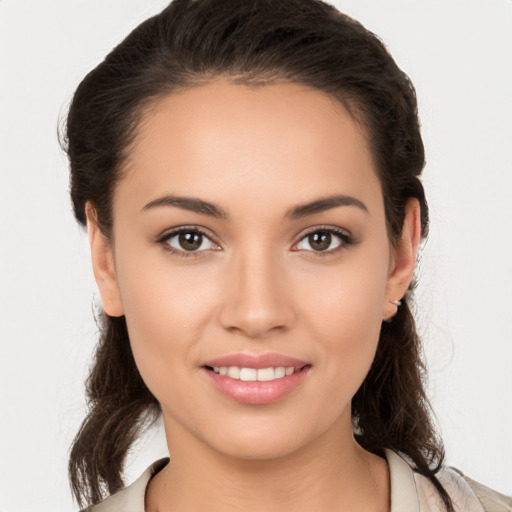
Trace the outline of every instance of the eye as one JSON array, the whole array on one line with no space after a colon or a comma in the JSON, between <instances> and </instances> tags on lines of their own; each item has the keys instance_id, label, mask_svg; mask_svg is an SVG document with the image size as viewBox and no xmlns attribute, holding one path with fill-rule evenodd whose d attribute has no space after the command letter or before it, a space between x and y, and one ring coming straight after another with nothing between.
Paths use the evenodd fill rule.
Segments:
<instances>
[{"instance_id":1,"label":"eye","mask_svg":"<svg viewBox=\"0 0 512 512\"><path fill-rule=\"evenodd\" d=\"M219 246L212 241L204 232L196 228L179 228L166 233L158 240L158 243L163 244L165 249L184 257L196 255L195 253L199 253L211 249L218 250Z\"/></svg>"},{"instance_id":2,"label":"eye","mask_svg":"<svg viewBox=\"0 0 512 512\"><path fill-rule=\"evenodd\" d=\"M352 239L346 232L331 228L323 228L312 231L303 236L299 242L295 246L295 250L303 250L330 254L336 252L344 246L352 243Z\"/></svg>"}]
</instances>

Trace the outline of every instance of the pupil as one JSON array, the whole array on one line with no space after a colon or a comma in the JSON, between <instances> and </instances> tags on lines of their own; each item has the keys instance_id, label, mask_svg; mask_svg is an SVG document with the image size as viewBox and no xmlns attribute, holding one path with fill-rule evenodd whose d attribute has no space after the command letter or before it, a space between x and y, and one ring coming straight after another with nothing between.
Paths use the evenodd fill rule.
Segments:
<instances>
[{"instance_id":1,"label":"pupil","mask_svg":"<svg viewBox=\"0 0 512 512\"><path fill-rule=\"evenodd\" d=\"M312 248L316 250L321 251L326 250L330 246L331 242L331 234L327 232L317 232L309 235L309 242Z\"/></svg>"},{"instance_id":2,"label":"pupil","mask_svg":"<svg viewBox=\"0 0 512 512\"><path fill-rule=\"evenodd\" d=\"M182 247L186 250L192 251L197 249L201 246L202 240L202 235L199 233L188 232L186 233L181 233L179 236L179 242Z\"/></svg>"}]
</instances>

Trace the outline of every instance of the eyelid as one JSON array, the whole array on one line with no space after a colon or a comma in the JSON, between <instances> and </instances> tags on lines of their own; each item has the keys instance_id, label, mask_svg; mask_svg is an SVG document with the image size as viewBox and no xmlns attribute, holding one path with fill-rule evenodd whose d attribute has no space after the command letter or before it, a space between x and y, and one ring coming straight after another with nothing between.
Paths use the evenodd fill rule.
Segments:
<instances>
[{"instance_id":1,"label":"eyelid","mask_svg":"<svg viewBox=\"0 0 512 512\"><path fill-rule=\"evenodd\" d=\"M221 244L205 229L200 226L194 225L185 225L172 228L166 230L156 238L156 243L163 246L164 250L168 251L181 257L199 257L212 250L216 251L221 250ZM347 230L337 226L327 225L321 225L309 228L300 234L297 242L294 243L291 250L295 252L303 251L320 256L326 256L334 254L346 248L347 246L356 244L357 242ZM170 239L184 232L195 232L200 234L213 244L218 247L214 249L206 249L191 251L181 250L173 247L166 242ZM331 234L340 239L341 243L334 249L322 251L318 251L303 249L294 249L299 243L307 237L318 232L326 232Z\"/></svg>"},{"instance_id":2,"label":"eyelid","mask_svg":"<svg viewBox=\"0 0 512 512\"><path fill-rule=\"evenodd\" d=\"M356 244L357 242L353 237L350 232L345 229L336 226L328 225L320 225L308 229L300 235L298 241L292 246L295 247L307 237L318 232L326 232L332 234L341 240L340 245L334 249L322 251L318 251L303 249L291 249L297 252L303 251L320 256L326 256L335 254L350 245Z\"/></svg>"},{"instance_id":3,"label":"eyelid","mask_svg":"<svg viewBox=\"0 0 512 512\"><path fill-rule=\"evenodd\" d=\"M220 250L220 245L213 236L200 226L194 225L183 225L167 229L156 238L156 243L162 246L167 251L182 257L197 257L201 256L206 252L212 250ZM170 239L182 233L188 233L192 232L199 233L217 247L216 249L206 249L191 251L181 250L171 246L168 242Z\"/></svg>"}]
</instances>

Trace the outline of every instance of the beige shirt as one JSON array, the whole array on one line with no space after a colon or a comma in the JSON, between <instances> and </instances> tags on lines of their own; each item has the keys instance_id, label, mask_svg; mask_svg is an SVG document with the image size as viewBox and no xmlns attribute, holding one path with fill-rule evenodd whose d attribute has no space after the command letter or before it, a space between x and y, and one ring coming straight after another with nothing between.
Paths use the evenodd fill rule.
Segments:
<instances>
[{"instance_id":1,"label":"beige shirt","mask_svg":"<svg viewBox=\"0 0 512 512\"><path fill-rule=\"evenodd\" d=\"M441 512L445 510L442 500L431 482L425 477L414 472L405 457L386 449L386 458L389 466L391 486L391 512ZM512 499L502 495L490 489L469 479L453 468L444 468L436 475L441 483L453 500L456 512L512 512ZM144 504L146 488L151 478L155 474L167 464L168 459L161 459L149 467L134 483L91 508L89 512L144 512L145 508Z\"/></svg>"}]
</instances>

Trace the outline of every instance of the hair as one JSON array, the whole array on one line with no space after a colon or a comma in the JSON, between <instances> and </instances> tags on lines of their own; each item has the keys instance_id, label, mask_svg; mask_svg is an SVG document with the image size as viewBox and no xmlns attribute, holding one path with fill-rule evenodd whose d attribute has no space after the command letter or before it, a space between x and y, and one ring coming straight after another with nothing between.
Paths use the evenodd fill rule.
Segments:
<instances>
[{"instance_id":1,"label":"hair","mask_svg":"<svg viewBox=\"0 0 512 512\"><path fill-rule=\"evenodd\" d=\"M351 18L318 0L174 0L165 10L140 24L81 82L74 95L67 119L65 143L70 162L72 203L77 221L86 225L85 206L91 203L104 236L112 237L112 196L147 106L168 94L221 78L237 83L259 86L280 82L300 84L327 93L342 103L365 131L382 189L389 237L393 244L400 240L407 199L416 197L421 207L422 236L427 235L428 211L420 176L425 163L414 88L408 77L401 71L379 38ZM69 470L72 488L78 503L92 505L123 487L122 472L127 452L144 428L157 418L161 408L139 374L133 358L125 318L103 316L101 335L87 382L88 413L71 447ZM373 365L352 401L352 413L356 427L356 439L366 450L381 455L386 448L406 454L414 462L415 470L432 481L449 511L453 511L451 500L435 475L444 461L444 449L432 422L430 405L425 393L425 367L422 361L421 345L409 303L411 289L392 322L383 323Z\"/></svg>"}]
</instances>

